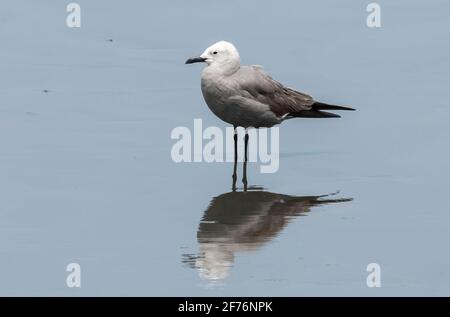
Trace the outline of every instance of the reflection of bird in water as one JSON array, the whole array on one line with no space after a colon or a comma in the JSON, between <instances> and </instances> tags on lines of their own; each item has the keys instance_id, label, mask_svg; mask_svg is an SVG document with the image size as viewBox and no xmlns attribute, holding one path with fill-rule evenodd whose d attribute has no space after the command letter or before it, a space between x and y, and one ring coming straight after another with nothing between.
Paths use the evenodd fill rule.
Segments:
<instances>
[{"instance_id":1,"label":"reflection of bird in water","mask_svg":"<svg viewBox=\"0 0 450 317\"><path fill-rule=\"evenodd\" d=\"M185 255L184 262L199 270L201 277L210 280L222 280L226 278L234 262L235 253L256 250L278 235L289 222L294 218L310 211L312 207L327 204L352 201L351 198L336 199L326 198L332 195L310 196L299 197L260 191L237 192L233 191L213 198L201 221L198 229L197 238L199 245L199 254L195 256L191 255Z\"/></svg>"}]
</instances>

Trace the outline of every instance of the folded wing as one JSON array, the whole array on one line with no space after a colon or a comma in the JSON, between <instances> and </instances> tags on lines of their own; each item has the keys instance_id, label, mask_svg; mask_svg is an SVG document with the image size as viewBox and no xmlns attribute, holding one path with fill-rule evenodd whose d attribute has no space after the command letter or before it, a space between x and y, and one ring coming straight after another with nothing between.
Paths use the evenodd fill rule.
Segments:
<instances>
[{"instance_id":1,"label":"folded wing","mask_svg":"<svg viewBox=\"0 0 450 317\"><path fill-rule=\"evenodd\" d=\"M236 91L244 92L242 97L249 98L269 106L271 111L278 117L306 117L315 118L340 117L337 115L322 110L355 110L347 107L338 106L317 102L309 95L284 86L280 83L274 80L259 66L250 66L241 68L234 77L237 87Z\"/></svg>"}]
</instances>

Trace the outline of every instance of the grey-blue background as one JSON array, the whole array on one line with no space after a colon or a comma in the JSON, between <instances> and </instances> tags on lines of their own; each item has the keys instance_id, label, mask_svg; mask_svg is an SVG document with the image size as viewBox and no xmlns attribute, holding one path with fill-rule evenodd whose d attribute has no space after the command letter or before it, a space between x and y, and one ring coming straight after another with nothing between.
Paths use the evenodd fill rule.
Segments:
<instances>
[{"instance_id":1,"label":"grey-blue background","mask_svg":"<svg viewBox=\"0 0 450 317\"><path fill-rule=\"evenodd\" d=\"M450 256L447 248L450 237L449 182L450 100L450 3L446 1L378 1L382 9L382 28L370 30L366 25L366 1L81 1L83 27L71 30L65 25L67 1L13 1L3 1L0 16L0 295L232 295L450 295ZM200 221L213 198L230 191L232 164L174 164L170 158L170 131L177 126L192 126L194 118L202 118L204 125L227 126L211 114L202 98L199 85L201 66L183 64L186 58L199 55L208 45L223 39L231 41L239 48L243 64L262 64L275 79L314 95L318 100L357 107L356 113L344 113L341 120L291 120L280 127L281 170L274 174L260 174L258 164L249 164L249 183L263 185L269 192L300 196L326 194L340 189L340 197L355 198L352 202L317 206L305 217L289 217L289 224L276 230L274 237L249 251L236 252L228 276L215 284L200 277L198 268L191 268L184 259L199 252L197 233ZM67 288L65 266L72 261L82 265L82 289ZM366 264L377 261L382 267L382 288L366 287Z\"/></svg>"}]
</instances>

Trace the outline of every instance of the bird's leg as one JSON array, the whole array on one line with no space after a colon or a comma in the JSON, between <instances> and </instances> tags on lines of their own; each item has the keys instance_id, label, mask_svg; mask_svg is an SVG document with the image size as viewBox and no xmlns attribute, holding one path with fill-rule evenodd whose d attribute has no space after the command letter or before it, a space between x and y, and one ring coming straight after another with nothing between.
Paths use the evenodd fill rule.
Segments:
<instances>
[{"instance_id":1,"label":"bird's leg","mask_svg":"<svg viewBox=\"0 0 450 317\"><path fill-rule=\"evenodd\" d=\"M247 191L247 184L248 186L247 177L247 170L248 152L248 144L249 136L246 128L245 132L244 143L244 158L243 173L243 177L242 181L244 185L244 191Z\"/></svg>"},{"instance_id":2,"label":"bird's leg","mask_svg":"<svg viewBox=\"0 0 450 317\"><path fill-rule=\"evenodd\" d=\"M232 187L232 191L236 191L237 172L237 161L238 157L237 144L237 131L235 126L234 129L234 165L232 179L233 180Z\"/></svg>"}]
</instances>

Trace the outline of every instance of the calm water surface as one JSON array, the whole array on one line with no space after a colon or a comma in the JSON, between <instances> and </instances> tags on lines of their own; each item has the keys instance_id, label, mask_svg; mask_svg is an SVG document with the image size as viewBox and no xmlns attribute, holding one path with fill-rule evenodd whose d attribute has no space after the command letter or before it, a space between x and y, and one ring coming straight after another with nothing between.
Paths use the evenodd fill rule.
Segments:
<instances>
[{"instance_id":1,"label":"calm water surface","mask_svg":"<svg viewBox=\"0 0 450 317\"><path fill-rule=\"evenodd\" d=\"M349 295L450 295L449 211L450 143L450 25L448 1L382 1L382 28L367 29L365 4L350 0L282 3L181 1L154 3L146 1L78 1L82 8L82 28L75 30L65 27L65 4L49 1L7 1L0 14L0 295ZM222 38L236 43L244 64L261 64L277 80L309 93L324 102L351 105L359 110L331 120L295 119L280 126L280 170L275 174L260 174L259 164L249 163L248 176L252 190L231 192L232 163L174 163L169 156L173 143L169 133L177 126L193 127L193 118L202 118L204 126L227 127L205 106L200 90L201 65L183 65L186 58L200 54L206 47ZM82 289L68 289L65 283L67 263L78 262L82 268ZM382 288L366 287L367 265L373 262L381 265Z\"/></svg>"}]
</instances>

